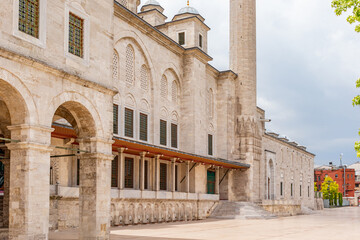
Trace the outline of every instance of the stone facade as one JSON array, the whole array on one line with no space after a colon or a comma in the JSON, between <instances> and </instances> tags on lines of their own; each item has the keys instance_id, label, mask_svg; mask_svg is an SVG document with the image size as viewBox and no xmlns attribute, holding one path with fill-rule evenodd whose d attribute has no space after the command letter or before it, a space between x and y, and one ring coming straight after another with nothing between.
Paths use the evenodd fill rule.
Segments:
<instances>
[{"instance_id":1,"label":"stone facade","mask_svg":"<svg viewBox=\"0 0 360 240\"><path fill-rule=\"evenodd\" d=\"M79 239L109 239L109 225L119 225L204 219L213 211L219 200L261 202L266 200L267 206L279 209L292 205L314 207L312 171L314 156L304 148L265 132L265 112L256 106L256 19L255 0L231 0L231 71L219 71L208 63L213 59L207 54L209 29L204 18L192 7L184 7L171 21L166 22L162 7L153 0L138 13L139 0L109 0L75 1L39 0L37 37L19 30L19 0L4 0L0 12L0 135L5 141L0 148L7 152L2 158L5 165L2 226L9 227L9 239L48 239L48 229L79 228ZM73 15L79 19L81 38L79 45L72 41ZM72 43L82 50L78 55L71 53ZM284 183L283 194L279 193L280 183Z\"/></svg>"}]
</instances>

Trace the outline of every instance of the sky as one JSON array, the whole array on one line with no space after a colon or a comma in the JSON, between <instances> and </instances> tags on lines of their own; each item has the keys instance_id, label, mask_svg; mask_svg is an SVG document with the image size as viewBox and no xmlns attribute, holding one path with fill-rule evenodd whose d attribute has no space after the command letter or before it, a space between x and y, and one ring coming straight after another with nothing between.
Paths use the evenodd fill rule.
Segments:
<instances>
[{"instance_id":1,"label":"sky","mask_svg":"<svg viewBox=\"0 0 360 240\"><path fill-rule=\"evenodd\" d=\"M355 33L354 26L346 23L346 16L337 17L331 7L331 0L257 0L257 73L258 89L257 104L266 111L266 117L272 119L271 123L266 123L266 130L281 134L298 143L307 147L310 152L316 154L315 165L321 165L330 163L339 164L340 153L343 153L343 162L348 165L358 161L354 148L354 142L360 139L358 133L360 126L360 107L352 107L352 98L360 93L360 89L355 89L355 82L360 76L360 33ZM191 0L190 5L196 8L205 19L205 23L211 28L208 37L209 53L214 59L210 64L220 70L229 70L229 1L223 0ZM158 0L164 9L169 22L181 7L186 6L186 0Z\"/></svg>"}]
</instances>

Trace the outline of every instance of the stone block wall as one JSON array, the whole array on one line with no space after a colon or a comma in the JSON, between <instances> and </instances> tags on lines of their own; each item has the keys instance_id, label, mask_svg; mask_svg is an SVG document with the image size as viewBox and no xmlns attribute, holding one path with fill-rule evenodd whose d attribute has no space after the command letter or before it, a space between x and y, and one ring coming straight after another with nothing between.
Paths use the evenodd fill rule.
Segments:
<instances>
[{"instance_id":1,"label":"stone block wall","mask_svg":"<svg viewBox=\"0 0 360 240\"><path fill-rule=\"evenodd\" d=\"M167 222L186 221L191 221L204 219L208 217L219 201L205 200L182 200L138 199L117 199L113 198L111 202L111 218L110 220L111 226L130 225ZM79 202L78 198L55 197L51 197L50 202L50 230L61 230L79 227Z\"/></svg>"}]
</instances>

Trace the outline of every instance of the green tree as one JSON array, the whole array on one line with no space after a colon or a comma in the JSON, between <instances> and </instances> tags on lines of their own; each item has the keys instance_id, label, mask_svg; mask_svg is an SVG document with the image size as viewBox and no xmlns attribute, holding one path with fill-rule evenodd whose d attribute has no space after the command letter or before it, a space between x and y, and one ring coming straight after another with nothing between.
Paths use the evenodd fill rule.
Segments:
<instances>
[{"instance_id":1,"label":"green tree","mask_svg":"<svg viewBox=\"0 0 360 240\"><path fill-rule=\"evenodd\" d=\"M339 206L342 207L343 205L343 198L342 193L340 193L338 194L339 198Z\"/></svg>"},{"instance_id":2,"label":"green tree","mask_svg":"<svg viewBox=\"0 0 360 240\"><path fill-rule=\"evenodd\" d=\"M339 193L339 185L330 177L326 177L323 183L322 184L321 189L322 187L321 191L323 194L323 198L325 199L329 199L330 201L330 205L332 205L333 201L333 197L334 195Z\"/></svg>"},{"instance_id":3,"label":"green tree","mask_svg":"<svg viewBox=\"0 0 360 240\"><path fill-rule=\"evenodd\" d=\"M317 184L318 183L314 182L314 191L317 192L318 191Z\"/></svg>"},{"instance_id":4,"label":"green tree","mask_svg":"<svg viewBox=\"0 0 360 240\"><path fill-rule=\"evenodd\" d=\"M332 3L332 7L336 9L335 10L336 15L340 16L341 15L349 10L351 11L351 12L347 18L347 21L351 24L356 24L355 29L356 32L360 32L360 0L333 0ZM359 106L360 104L360 94L353 99L353 106ZM355 149L357 153L357 156L360 157L360 141L355 142ZM360 89L360 80L359 78L356 82L356 87ZM360 132L359 130L359 134L360 136Z\"/></svg>"}]
</instances>

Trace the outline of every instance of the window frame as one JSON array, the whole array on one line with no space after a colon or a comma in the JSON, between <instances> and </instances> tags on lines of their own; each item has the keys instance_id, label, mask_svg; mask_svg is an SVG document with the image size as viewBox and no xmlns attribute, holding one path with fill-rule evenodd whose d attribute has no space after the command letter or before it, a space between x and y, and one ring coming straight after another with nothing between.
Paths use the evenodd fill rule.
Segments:
<instances>
[{"instance_id":1,"label":"window frame","mask_svg":"<svg viewBox=\"0 0 360 240\"><path fill-rule=\"evenodd\" d=\"M168 146L168 121L161 118L160 117L159 124L159 145L166 147ZM161 132L162 134L161 127L161 123L162 121L165 122L165 128L166 126L165 133L165 144L166 145L162 144L161 139Z\"/></svg>"},{"instance_id":2,"label":"window frame","mask_svg":"<svg viewBox=\"0 0 360 240\"><path fill-rule=\"evenodd\" d=\"M159 190L162 191L168 191L169 189L169 185L168 187L169 182L169 178L168 180L169 174L169 164L167 162L161 161L160 160L159 169ZM165 178L164 178L166 182L165 183L166 189L162 189L161 186L162 186L161 183L161 166L165 166L164 165L166 166L166 174Z\"/></svg>"},{"instance_id":3,"label":"window frame","mask_svg":"<svg viewBox=\"0 0 360 240\"><path fill-rule=\"evenodd\" d=\"M89 62L90 40L90 17L81 6L77 3L67 3L65 7L65 17L64 22L65 20L64 29L64 38L65 36L64 45L64 54L67 59L70 59L79 63L89 66ZM68 51L69 45L69 17L70 13L74 15L75 15L83 20L83 56L81 57L78 56L73 54Z\"/></svg>"},{"instance_id":4,"label":"window frame","mask_svg":"<svg viewBox=\"0 0 360 240\"><path fill-rule=\"evenodd\" d=\"M207 144L207 152L208 156L214 156L214 135L212 133L208 133ZM211 136L211 155L210 152L210 143L209 139L210 141L209 137Z\"/></svg>"},{"instance_id":5,"label":"window frame","mask_svg":"<svg viewBox=\"0 0 360 240\"><path fill-rule=\"evenodd\" d=\"M200 49L203 49L204 43L203 39L204 39L202 34L200 32L199 34L199 38L198 45Z\"/></svg>"},{"instance_id":6,"label":"window frame","mask_svg":"<svg viewBox=\"0 0 360 240\"><path fill-rule=\"evenodd\" d=\"M118 110L117 116L118 114L117 119L118 117L117 122L117 133L114 132L114 122L113 125L113 135L118 136L120 136L121 130L121 105L116 102L114 102L113 105L113 111L114 109L114 105L118 106L117 107L117 112ZM114 110L113 112L113 119L114 117Z\"/></svg>"},{"instance_id":7,"label":"window frame","mask_svg":"<svg viewBox=\"0 0 360 240\"><path fill-rule=\"evenodd\" d=\"M135 164L136 160L134 157L125 156L124 159L124 166L123 177L124 185L124 189L134 189L136 188L135 183L136 175L135 177L136 168ZM127 187L126 182L126 160L130 160L128 159L132 159L132 187Z\"/></svg>"},{"instance_id":8,"label":"window frame","mask_svg":"<svg viewBox=\"0 0 360 240\"><path fill-rule=\"evenodd\" d=\"M180 30L182 31L178 31L177 34L177 42L180 46L185 47L186 47L186 34L187 36L186 30ZM180 34L183 33L184 33L184 44L180 44Z\"/></svg>"},{"instance_id":9,"label":"window frame","mask_svg":"<svg viewBox=\"0 0 360 240\"><path fill-rule=\"evenodd\" d=\"M123 109L124 118L123 121L123 131L124 129L123 135L125 138L132 139L136 139L137 134L136 131L136 123L137 123L136 119L136 115L137 115L135 110L133 108L126 106ZM126 109L131 110L133 112L132 127L133 125L132 130L132 135L133 135L132 137L126 136L126 113L125 115Z\"/></svg>"},{"instance_id":10,"label":"window frame","mask_svg":"<svg viewBox=\"0 0 360 240\"><path fill-rule=\"evenodd\" d=\"M39 0L39 15L38 38L35 37L19 30L19 4L20 4L19 0L14 0L13 3L13 36L14 36L25 41L44 49L45 47L46 49L46 39L47 11L47 0Z\"/></svg>"},{"instance_id":11,"label":"window frame","mask_svg":"<svg viewBox=\"0 0 360 240\"><path fill-rule=\"evenodd\" d=\"M178 149L179 147L179 126L177 122L170 122L170 147L174 149ZM174 124L176 127L176 147L173 146L173 135L172 128Z\"/></svg>"},{"instance_id":12,"label":"window frame","mask_svg":"<svg viewBox=\"0 0 360 240\"><path fill-rule=\"evenodd\" d=\"M138 140L142 142L148 143L149 141L149 132L150 134L149 127L150 125L149 124L150 114L148 112L140 110L139 112L138 110L138 120L137 124L138 130L137 137L138 135ZM146 141L141 139L141 135L140 137L141 132L140 123L141 119L140 115L142 114L147 116L147 139Z\"/></svg>"}]
</instances>

